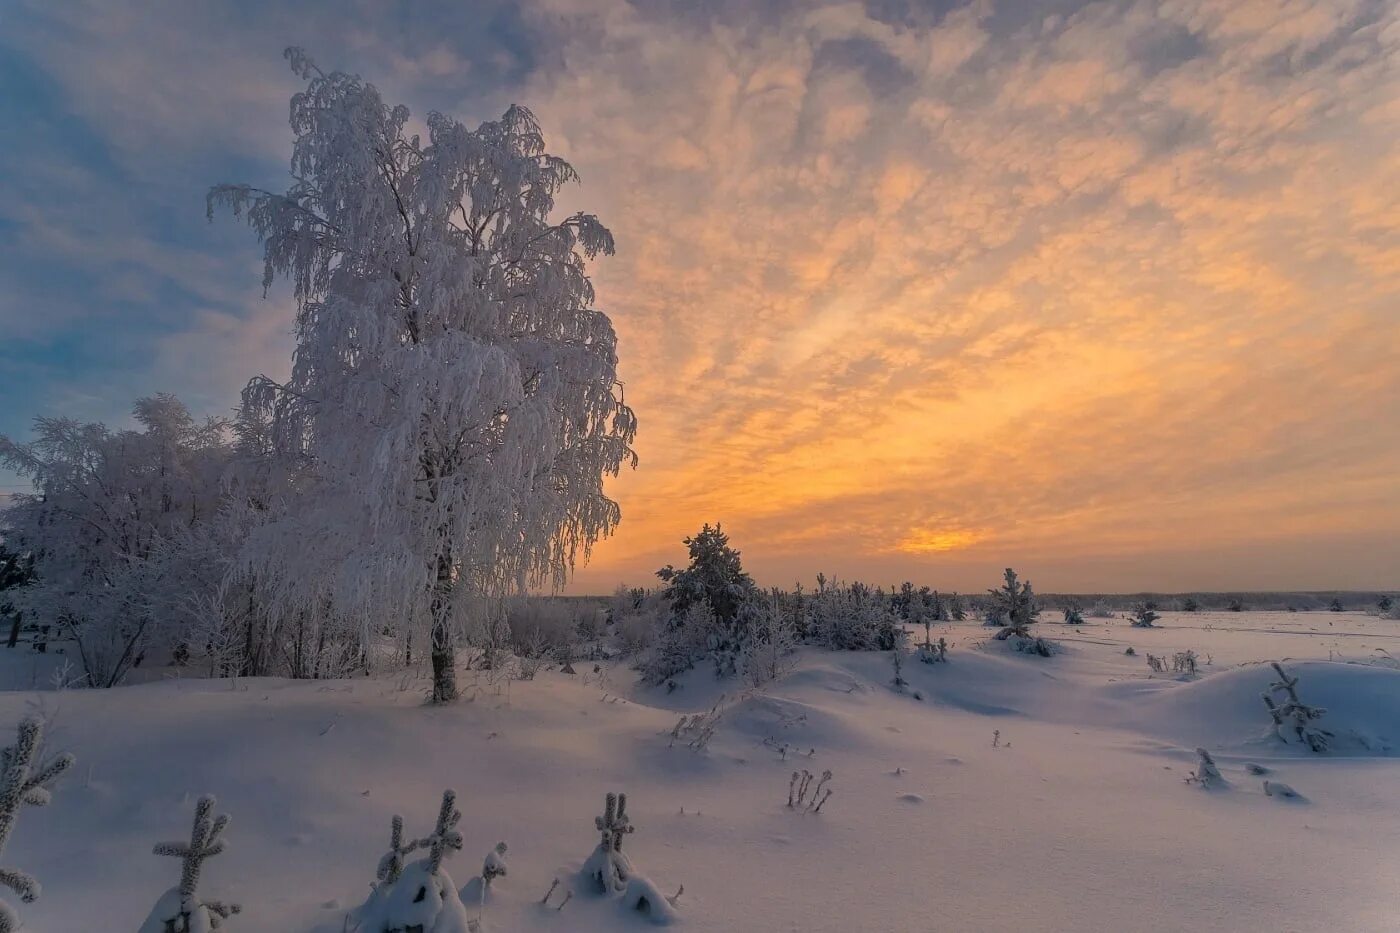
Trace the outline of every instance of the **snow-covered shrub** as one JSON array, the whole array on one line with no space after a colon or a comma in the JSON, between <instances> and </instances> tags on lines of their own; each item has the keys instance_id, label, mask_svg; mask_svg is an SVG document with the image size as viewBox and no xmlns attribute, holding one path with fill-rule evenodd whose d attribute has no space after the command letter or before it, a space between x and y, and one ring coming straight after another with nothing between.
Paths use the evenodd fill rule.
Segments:
<instances>
[{"instance_id":1,"label":"snow-covered shrub","mask_svg":"<svg viewBox=\"0 0 1400 933\"><path fill-rule=\"evenodd\" d=\"M1194 675L1198 673L1198 657L1193 650L1188 649L1173 654L1173 672Z\"/></svg>"},{"instance_id":2,"label":"snow-covered shrub","mask_svg":"<svg viewBox=\"0 0 1400 933\"><path fill-rule=\"evenodd\" d=\"M34 483L36 494L15 494L3 512L6 539L12 549L32 556L35 579L27 586L14 590L8 600L33 623L47 626L73 641L89 687L114 686L153 649L170 641L170 621L161 604L188 591L187 582L161 570L154 560L162 543L219 513L224 496L219 479L229 454L224 422L214 419L198 422L174 396L159 395L138 400L132 412L141 429L114 431L99 423L84 424L67 418L36 418L34 442L22 445L0 435L0 463Z\"/></svg>"},{"instance_id":3,"label":"snow-covered shrub","mask_svg":"<svg viewBox=\"0 0 1400 933\"><path fill-rule=\"evenodd\" d=\"M544 649L552 650L578 642L578 611L564 599L535 596L517 596L505 603L505 620L510 633L511 648L517 656L537 655Z\"/></svg>"},{"instance_id":4,"label":"snow-covered shrub","mask_svg":"<svg viewBox=\"0 0 1400 933\"><path fill-rule=\"evenodd\" d=\"M190 840L159 843L152 849L155 855L176 857L182 860L181 878L178 885L166 891L159 899L138 933L201 933L220 929L224 920L240 911L240 905L200 897L198 887L204 861L224 851L223 833L229 822L228 814L214 815L215 797L206 794L197 801Z\"/></svg>"},{"instance_id":5,"label":"snow-covered shrub","mask_svg":"<svg viewBox=\"0 0 1400 933\"><path fill-rule=\"evenodd\" d=\"M922 663L943 663L947 661L947 642L945 637L940 637L936 643L931 642L926 638L925 643L918 645L917 656Z\"/></svg>"},{"instance_id":6,"label":"snow-covered shrub","mask_svg":"<svg viewBox=\"0 0 1400 933\"><path fill-rule=\"evenodd\" d=\"M966 618L967 611L962 598L958 593L954 592L943 597L947 615L948 618L954 621L964 621Z\"/></svg>"},{"instance_id":7,"label":"snow-covered shrub","mask_svg":"<svg viewBox=\"0 0 1400 933\"><path fill-rule=\"evenodd\" d=\"M1279 678L1262 697L1271 714L1274 734L1285 742L1289 742L1288 731L1301 744L1306 744L1315 754L1326 751L1333 736L1331 732L1317 727L1313 724L1325 714L1327 710L1308 706L1299 699L1296 689L1298 678L1289 676L1278 661L1271 663ZM1282 703L1276 702L1274 694L1282 695Z\"/></svg>"},{"instance_id":8,"label":"snow-covered shrub","mask_svg":"<svg viewBox=\"0 0 1400 933\"><path fill-rule=\"evenodd\" d=\"M1213 787L1223 784L1224 780L1210 754L1206 749L1199 747L1195 750L1198 756L1197 769L1186 777L1187 783L1197 783L1204 787Z\"/></svg>"},{"instance_id":9,"label":"snow-covered shrub","mask_svg":"<svg viewBox=\"0 0 1400 933\"><path fill-rule=\"evenodd\" d=\"M995 620L1005 627L995 635L998 640L1005 640L1014 635L1024 639L1030 638L1028 626L1034 622L1039 612L1030 581L1020 582L1013 568L1005 568L1003 584L1000 588L988 590L989 604L988 622Z\"/></svg>"},{"instance_id":10,"label":"snow-covered shrub","mask_svg":"<svg viewBox=\"0 0 1400 933\"><path fill-rule=\"evenodd\" d=\"M1149 667L1154 673L1165 673L1166 667L1164 658L1154 655L1149 652L1146 656L1146 660Z\"/></svg>"},{"instance_id":11,"label":"snow-covered shrub","mask_svg":"<svg viewBox=\"0 0 1400 933\"><path fill-rule=\"evenodd\" d=\"M378 880L366 902L355 912L356 933L407 933L412 930L427 933L469 933L471 926L467 910L461 902L457 887L442 865L443 859L453 851L460 851L463 846L461 834L456 828L461 816L455 805L455 791L444 791L434 831L428 837L405 842L402 836L402 819L396 816L393 821L390 851L381 859L377 873ZM428 856L405 866L404 856L421 849L427 849Z\"/></svg>"},{"instance_id":12,"label":"snow-covered shrub","mask_svg":"<svg viewBox=\"0 0 1400 933\"><path fill-rule=\"evenodd\" d=\"M1230 598L1227 603L1227 611L1234 612L1243 612L1246 607L1242 600L1238 598Z\"/></svg>"},{"instance_id":13,"label":"snow-covered shrub","mask_svg":"<svg viewBox=\"0 0 1400 933\"><path fill-rule=\"evenodd\" d=\"M673 747L679 741L696 751L703 751L713 737L723 717L721 706L726 698L722 694L709 711L703 713L683 714L671 731L668 748Z\"/></svg>"},{"instance_id":14,"label":"snow-covered shrub","mask_svg":"<svg viewBox=\"0 0 1400 933\"><path fill-rule=\"evenodd\" d=\"M906 650L907 633L900 625L895 631L895 642L891 650L891 659L893 671L892 686L896 692L902 693L909 684L903 675L903 667Z\"/></svg>"},{"instance_id":15,"label":"snow-covered shrub","mask_svg":"<svg viewBox=\"0 0 1400 933\"><path fill-rule=\"evenodd\" d=\"M488 887L496 878L505 877L508 873L506 857L508 852L508 845L502 841L497 844L485 857L481 874L484 884Z\"/></svg>"},{"instance_id":16,"label":"snow-covered shrub","mask_svg":"<svg viewBox=\"0 0 1400 933\"><path fill-rule=\"evenodd\" d=\"M816 645L834 650L887 651L894 647L898 631L902 631L902 620L883 593L860 583L854 583L847 586L837 582L830 583L819 573L818 586L807 602L807 639Z\"/></svg>"},{"instance_id":17,"label":"snow-covered shrub","mask_svg":"<svg viewBox=\"0 0 1400 933\"><path fill-rule=\"evenodd\" d=\"M1186 597L1181 601L1180 608L1182 612L1191 613L1195 613L1200 611L1200 606L1198 601L1193 597Z\"/></svg>"},{"instance_id":18,"label":"snow-covered shrub","mask_svg":"<svg viewBox=\"0 0 1400 933\"><path fill-rule=\"evenodd\" d=\"M1340 598L1333 598L1330 602L1328 606L1329 611L1339 613L1345 610Z\"/></svg>"},{"instance_id":19,"label":"snow-covered shrub","mask_svg":"<svg viewBox=\"0 0 1400 933\"><path fill-rule=\"evenodd\" d=\"M604 814L595 818L595 825L600 834L600 842L583 866L582 874L596 886L602 894L622 892L634 872L630 861L622 849L623 838L634 831L626 812L627 798L625 794L607 793Z\"/></svg>"},{"instance_id":20,"label":"snow-covered shrub","mask_svg":"<svg viewBox=\"0 0 1400 933\"><path fill-rule=\"evenodd\" d=\"M1286 799L1298 800L1302 800L1302 795L1289 785L1281 782L1264 780L1262 785L1265 795L1271 797L1278 797Z\"/></svg>"},{"instance_id":21,"label":"snow-covered shrub","mask_svg":"<svg viewBox=\"0 0 1400 933\"><path fill-rule=\"evenodd\" d=\"M713 612L708 603L692 604L682 616L663 616L660 630L655 633L652 644L639 660L638 667L643 682L652 685L664 684L673 677L690 669L703 657L711 644L710 637L716 628Z\"/></svg>"},{"instance_id":22,"label":"snow-covered shrub","mask_svg":"<svg viewBox=\"0 0 1400 933\"><path fill-rule=\"evenodd\" d=\"M1100 599L1093 604L1088 611L1088 616L1094 618L1113 618L1115 614L1113 610L1105 600Z\"/></svg>"},{"instance_id":23,"label":"snow-covered shrub","mask_svg":"<svg viewBox=\"0 0 1400 933\"><path fill-rule=\"evenodd\" d=\"M1082 610L1078 604L1071 602L1063 608L1063 619L1066 624L1084 624L1084 619Z\"/></svg>"},{"instance_id":24,"label":"snow-covered shrub","mask_svg":"<svg viewBox=\"0 0 1400 933\"><path fill-rule=\"evenodd\" d=\"M619 608L615 599L612 612L613 630L617 645L625 655L634 656L640 655L654 644L672 616L669 606L659 591L648 591L634 590L629 592L640 594L634 604L629 599L624 608Z\"/></svg>"},{"instance_id":25,"label":"snow-covered shrub","mask_svg":"<svg viewBox=\"0 0 1400 933\"><path fill-rule=\"evenodd\" d=\"M1142 602L1135 605L1132 614L1131 626L1142 628L1154 627L1154 623L1161 617L1154 611L1152 605L1146 602Z\"/></svg>"},{"instance_id":26,"label":"snow-covered shrub","mask_svg":"<svg viewBox=\"0 0 1400 933\"><path fill-rule=\"evenodd\" d=\"M750 685L760 687L779 678L791 669L797 644L796 627L792 616L784 610L775 591L770 597L768 606L755 623L749 635L741 662L745 677Z\"/></svg>"},{"instance_id":27,"label":"snow-covered shrub","mask_svg":"<svg viewBox=\"0 0 1400 933\"><path fill-rule=\"evenodd\" d=\"M50 785L73 764L74 756L66 753L44 760L42 754L43 722L36 716L29 716L19 723L15 744L0 750L0 855L4 851L23 805L46 806L51 800ZM30 903L37 899L41 890L38 881L23 871L0 868L0 884L14 891L24 903ZM10 906L0 899L0 933L12 933L20 928L18 916Z\"/></svg>"}]
</instances>

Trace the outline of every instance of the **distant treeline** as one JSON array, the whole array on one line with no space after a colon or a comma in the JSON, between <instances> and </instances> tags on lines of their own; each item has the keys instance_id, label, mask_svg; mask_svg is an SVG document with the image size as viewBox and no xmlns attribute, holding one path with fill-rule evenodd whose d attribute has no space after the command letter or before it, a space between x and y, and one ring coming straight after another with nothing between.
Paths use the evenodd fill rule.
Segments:
<instances>
[{"instance_id":1,"label":"distant treeline","mask_svg":"<svg viewBox=\"0 0 1400 933\"><path fill-rule=\"evenodd\" d=\"M1164 593L1154 592L1118 593L1036 593L1036 599L1042 610L1061 610L1071 605L1085 609L1096 606L1127 612L1145 603L1156 610L1227 611L1234 609L1261 611L1328 611L1337 603L1346 611L1375 610L1385 597L1400 602L1398 591L1248 591ZM595 604L602 609L611 597L599 595L570 595L551 597L576 606ZM965 596L973 607L980 605L981 593L972 593Z\"/></svg>"}]
</instances>

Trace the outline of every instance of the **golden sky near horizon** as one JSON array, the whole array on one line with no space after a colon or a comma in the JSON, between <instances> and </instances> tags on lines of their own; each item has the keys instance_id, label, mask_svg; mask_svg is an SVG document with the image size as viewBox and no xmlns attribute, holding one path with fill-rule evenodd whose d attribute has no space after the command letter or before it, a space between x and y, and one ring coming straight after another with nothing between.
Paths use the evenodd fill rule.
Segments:
<instances>
[{"instance_id":1,"label":"golden sky near horizon","mask_svg":"<svg viewBox=\"0 0 1400 933\"><path fill-rule=\"evenodd\" d=\"M816 572L883 583L906 579L965 589L991 585L1006 562L1054 589L1400 586L1400 132L1400 7L1354 3L1184 3L1087 6L1073 13L1001 21L991 3L962 7L923 27L881 24L857 4L826 6L759 26L657 22L619 2L527 94L552 139L584 174L578 197L619 234L619 255L597 266L598 295L620 330L623 378L640 417L641 468L614 484L624 524L579 573L573 591L595 593L685 557L679 539L705 521L721 521L762 583L809 582Z\"/></svg>"},{"instance_id":2,"label":"golden sky near horizon","mask_svg":"<svg viewBox=\"0 0 1400 933\"><path fill-rule=\"evenodd\" d=\"M33 87L34 129L0 157L15 185L0 205L0 234L19 230L0 259L0 319L21 350L0 354L0 431L19 432L32 411L118 419L137 395L176 390L199 410L225 411L250 374L286 372L291 309L284 295L260 299L256 245L236 224L203 225L204 187L226 179L285 184L286 100L297 84L276 55L289 41L306 45L323 66L359 72L420 117L432 106L474 123L518 101L536 111L551 150L570 159L583 177L559 207L595 211L617 236L618 254L593 265L599 304L616 322L627 397L638 413L640 468L610 484L624 522L578 571L571 593L651 583L656 567L684 559L682 537L719 520L762 584L810 583L815 574L980 591L1010 563L1044 590L1400 588L1400 4L1378 0L972 0L556 0L279 5L46 3L21 0L0 39Z\"/></svg>"}]
</instances>

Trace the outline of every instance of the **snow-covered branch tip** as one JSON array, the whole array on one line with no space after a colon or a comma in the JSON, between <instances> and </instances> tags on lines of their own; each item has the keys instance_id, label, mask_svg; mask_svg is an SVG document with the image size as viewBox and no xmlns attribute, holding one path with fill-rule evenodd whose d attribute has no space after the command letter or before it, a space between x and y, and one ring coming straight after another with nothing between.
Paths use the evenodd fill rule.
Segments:
<instances>
[{"instance_id":1,"label":"snow-covered branch tip","mask_svg":"<svg viewBox=\"0 0 1400 933\"><path fill-rule=\"evenodd\" d=\"M0 854L4 850L20 810L24 805L45 806L51 801L50 785L74 763L74 757L66 752L42 762L43 721L32 715L19 724L16 743L0 751ZM26 873L14 869L0 868L0 884L13 890L25 904L37 900L41 890L38 881ZM0 933L11 933L19 928L18 916L8 904L0 900Z\"/></svg>"}]
</instances>

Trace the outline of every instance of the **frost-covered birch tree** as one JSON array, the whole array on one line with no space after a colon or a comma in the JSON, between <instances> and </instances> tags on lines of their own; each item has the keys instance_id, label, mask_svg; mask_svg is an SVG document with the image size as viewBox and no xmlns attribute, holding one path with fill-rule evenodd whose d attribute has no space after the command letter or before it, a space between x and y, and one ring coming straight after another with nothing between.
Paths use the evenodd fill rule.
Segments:
<instances>
[{"instance_id":1,"label":"frost-covered birch tree","mask_svg":"<svg viewBox=\"0 0 1400 933\"><path fill-rule=\"evenodd\" d=\"M251 534L242 567L265 583L273 610L287 613L325 604L378 625L424 626L430 634L434 701L455 698L454 642L471 606L532 585L559 584L621 516L602 488L603 477L636 460L630 446L637 422L620 395L614 327L595 304L585 262L613 250L613 235L590 213L552 219L555 193L578 177L569 163L549 153L531 112L517 105L474 130L440 113L427 114L427 138L411 133L407 107L386 105L376 88L353 74L322 72L302 50L289 49L286 57L307 86L291 99L292 183L285 193L222 184L209 192L210 213L221 205L246 218L264 245L264 283L290 278L298 307L293 372L285 384L259 376L244 391L243 408L263 412L275 453L298 467L289 504Z\"/></svg>"}]
</instances>

